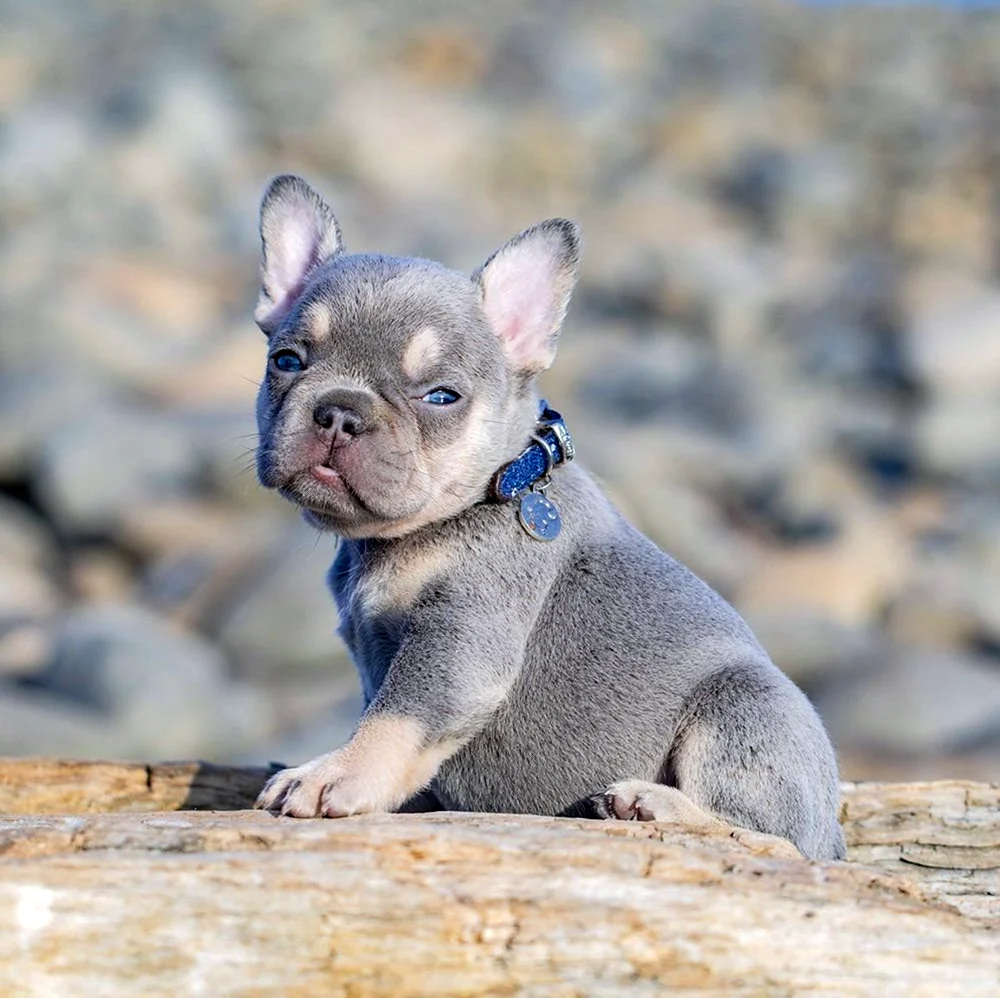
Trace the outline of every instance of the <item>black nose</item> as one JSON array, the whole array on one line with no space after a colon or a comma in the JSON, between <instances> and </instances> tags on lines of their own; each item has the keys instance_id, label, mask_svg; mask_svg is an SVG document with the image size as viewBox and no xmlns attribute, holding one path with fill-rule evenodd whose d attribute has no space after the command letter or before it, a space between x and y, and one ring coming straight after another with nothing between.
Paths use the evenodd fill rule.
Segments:
<instances>
[{"instance_id":1,"label":"black nose","mask_svg":"<svg viewBox=\"0 0 1000 998\"><path fill-rule=\"evenodd\" d=\"M364 422L360 414L347 407L328 402L323 402L315 406L313 413L313 420L319 427L325 430L333 430L335 434L342 434L353 437L365 431Z\"/></svg>"}]
</instances>

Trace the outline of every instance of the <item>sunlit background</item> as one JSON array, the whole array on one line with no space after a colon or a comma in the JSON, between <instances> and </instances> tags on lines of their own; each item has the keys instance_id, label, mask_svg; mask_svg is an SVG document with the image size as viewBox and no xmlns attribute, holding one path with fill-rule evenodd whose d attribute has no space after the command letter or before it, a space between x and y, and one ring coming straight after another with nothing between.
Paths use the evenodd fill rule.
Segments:
<instances>
[{"instance_id":1,"label":"sunlit background","mask_svg":"<svg viewBox=\"0 0 1000 998\"><path fill-rule=\"evenodd\" d=\"M809 693L830 726L847 776L997 776L1000 757L1000 14L947 7L641 0L615 3L238 2L0 0L0 753L293 762L334 747L349 733L360 699L322 578L333 548L254 481L252 404L265 346L250 317L256 293L258 196L270 174L301 171L334 205L350 248L427 255L469 271L520 228L554 214L579 219L586 239L583 275L545 391L574 429L579 456L638 525L737 603L780 665Z\"/></svg>"}]
</instances>

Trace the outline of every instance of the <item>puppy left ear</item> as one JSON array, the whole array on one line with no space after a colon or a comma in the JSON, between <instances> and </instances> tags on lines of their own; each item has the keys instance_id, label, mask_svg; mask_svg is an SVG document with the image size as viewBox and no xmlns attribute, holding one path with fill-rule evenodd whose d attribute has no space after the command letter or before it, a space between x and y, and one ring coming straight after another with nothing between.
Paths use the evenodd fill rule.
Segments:
<instances>
[{"instance_id":1,"label":"puppy left ear","mask_svg":"<svg viewBox=\"0 0 1000 998\"><path fill-rule=\"evenodd\" d=\"M550 219L522 232L499 249L474 273L473 278L480 285L486 317L499 338L511 368L520 374L534 375L548 368L554 359L557 337L578 275L580 234L577 224L564 219Z\"/></svg>"},{"instance_id":2,"label":"puppy left ear","mask_svg":"<svg viewBox=\"0 0 1000 998\"><path fill-rule=\"evenodd\" d=\"M260 231L262 246L261 275L261 291L255 311L255 320L265 334L270 335L290 309L303 290L312 272L343 249L339 226L333 213L321 196L303 178L284 174L272 180L265 191L260 208Z\"/></svg>"}]
</instances>

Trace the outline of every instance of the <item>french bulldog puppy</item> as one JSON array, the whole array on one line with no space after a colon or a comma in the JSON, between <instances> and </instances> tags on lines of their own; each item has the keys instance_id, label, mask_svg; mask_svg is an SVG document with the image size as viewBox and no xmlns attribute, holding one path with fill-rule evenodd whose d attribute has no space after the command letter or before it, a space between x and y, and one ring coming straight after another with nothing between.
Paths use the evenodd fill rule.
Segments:
<instances>
[{"instance_id":1,"label":"french bulldog puppy","mask_svg":"<svg viewBox=\"0 0 1000 998\"><path fill-rule=\"evenodd\" d=\"M257 401L259 481L300 507L307 522L343 538L328 579L340 613L340 631L359 669L366 708L346 746L272 777L256 806L300 818L436 808L736 825L788 838L809 858L843 858L835 757L823 726L805 696L770 660L740 616L711 588L629 525L572 457L572 443L558 414L540 405L534 381L550 364L577 273L580 236L574 223L555 218L528 229L497 250L471 277L427 260L345 252L335 215L313 188L296 176L280 176L268 186L261 206L262 288L255 318L270 342L267 372Z\"/></svg>"}]
</instances>

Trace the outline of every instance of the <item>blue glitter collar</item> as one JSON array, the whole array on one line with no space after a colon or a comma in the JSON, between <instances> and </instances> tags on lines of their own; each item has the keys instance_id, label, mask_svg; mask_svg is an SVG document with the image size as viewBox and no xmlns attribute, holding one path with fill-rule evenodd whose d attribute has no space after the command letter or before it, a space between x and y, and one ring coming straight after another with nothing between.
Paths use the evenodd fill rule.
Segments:
<instances>
[{"instance_id":1,"label":"blue glitter collar","mask_svg":"<svg viewBox=\"0 0 1000 998\"><path fill-rule=\"evenodd\" d=\"M546 478L553 469L572 460L574 456L574 448L571 436L561 414L549 407L545 400L541 400L538 419L532 442L517 458L501 467L495 474L490 484L489 493L491 499L500 502L512 501Z\"/></svg>"}]
</instances>

